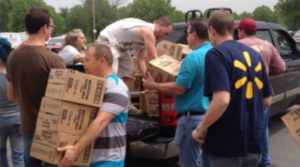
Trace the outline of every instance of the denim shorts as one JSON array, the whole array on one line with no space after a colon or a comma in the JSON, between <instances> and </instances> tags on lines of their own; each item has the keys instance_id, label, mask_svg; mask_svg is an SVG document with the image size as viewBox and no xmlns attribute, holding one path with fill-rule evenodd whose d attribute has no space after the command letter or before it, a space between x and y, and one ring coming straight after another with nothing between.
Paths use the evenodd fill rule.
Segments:
<instances>
[{"instance_id":1,"label":"denim shorts","mask_svg":"<svg viewBox=\"0 0 300 167\"><path fill-rule=\"evenodd\" d=\"M179 151L179 162L181 167L202 167L202 145L195 141L192 137L192 132L198 125L203 118L203 115L195 115L191 116L181 116L178 120L175 138L176 144Z\"/></svg>"}]
</instances>

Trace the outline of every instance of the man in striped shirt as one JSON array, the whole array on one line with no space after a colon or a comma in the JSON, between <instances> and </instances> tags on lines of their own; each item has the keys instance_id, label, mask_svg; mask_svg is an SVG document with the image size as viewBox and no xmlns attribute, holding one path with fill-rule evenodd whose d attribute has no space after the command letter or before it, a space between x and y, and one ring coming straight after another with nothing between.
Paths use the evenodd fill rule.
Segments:
<instances>
[{"instance_id":1,"label":"man in striped shirt","mask_svg":"<svg viewBox=\"0 0 300 167\"><path fill-rule=\"evenodd\" d=\"M97 76L102 77L107 79L106 84L106 90L103 103L94 121L90 125L78 142L74 146L70 145L57 149L66 153L65 154L60 164L62 167L70 166L84 148L94 142L95 142L92 159L90 166L95 167L124 167L125 162L124 162L126 151L126 128L127 114L130 98L128 89L124 82L115 74L113 73L112 66L113 58L110 49L105 45L101 44L97 44L90 47L87 51L86 58L86 62L84 66L86 73Z\"/></svg>"}]
</instances>

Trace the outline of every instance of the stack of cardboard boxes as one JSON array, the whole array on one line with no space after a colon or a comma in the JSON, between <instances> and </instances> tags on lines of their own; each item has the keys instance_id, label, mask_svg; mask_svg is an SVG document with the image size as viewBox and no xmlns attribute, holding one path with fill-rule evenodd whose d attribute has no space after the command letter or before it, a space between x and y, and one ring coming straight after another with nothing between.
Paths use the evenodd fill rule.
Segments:
<instances>
[{"instance_id":1,"label":"stack of cardboard boxes","mask_svg":"<svg viewBox=\"0 0 300 167\"><path fill-rule=\"evenodd\" d=\"M81 73L76 71L64 69L52 69L49 78L45 96L42 101L41 104L37 122L37 129L36 129L30 154L31 156L52 164L58 164L63 155L62 153L57 151L57 147L61 147L67 145L74 145L85 131L96 116L99 107L102 103L105 90L105 79ZM84 149L84 150L75 161L72 165L85 166L89 165L92 151L94 145L90 145Z\"/></svg>"},{"instance_id":2,"label":"stack of cardboard boxes","mask_svg":"<svg viewBox=\"0 0 300 167\"><path fill-rule=\"evenodd\" d=\"M162 41L158 43L157 48L158 58L148 61L147 67L148 69L151 73L151 75L156 82L171 82L175 81L175 79L179 71L181 63L181 60L191 51L187 45L180 44L176 44L168 41ZM157 91L153 91L145 90L140 95L140 108L145 111L150 117L158 117L159 115L159 95Z\"/></svg>"}]
</instances>

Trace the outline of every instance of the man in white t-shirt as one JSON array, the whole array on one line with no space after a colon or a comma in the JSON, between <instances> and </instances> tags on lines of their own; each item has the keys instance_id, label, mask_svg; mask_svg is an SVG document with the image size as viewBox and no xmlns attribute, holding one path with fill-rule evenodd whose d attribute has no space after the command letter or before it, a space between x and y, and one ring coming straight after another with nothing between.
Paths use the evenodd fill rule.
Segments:
<instances>
[{"instance_id":1,"label":"man in white t-shirt","mask_svg":"<svg viewBox=\"0 0 300 167\"><path fill-rule=\"evenodd\" d=\"M113 70L118 76L126 81L127 78L131 78L133 74L133 61L128 51L134 50L137 51L137 61L138 67L141 73L145 74L146 70L146 66L145 59L148 57L152 58L156 58L157 54L155 45L156 41L168 35L173 31L173 27L171 22L168 17L164 16L154 21L154 24L146 22L142 20L134 18L128 18L117 21L109 25L104 29L100 33L99 38L95 41L98 43L104 43L109 44L114 57L113 64Z\"/></svg>"}]
</instances>

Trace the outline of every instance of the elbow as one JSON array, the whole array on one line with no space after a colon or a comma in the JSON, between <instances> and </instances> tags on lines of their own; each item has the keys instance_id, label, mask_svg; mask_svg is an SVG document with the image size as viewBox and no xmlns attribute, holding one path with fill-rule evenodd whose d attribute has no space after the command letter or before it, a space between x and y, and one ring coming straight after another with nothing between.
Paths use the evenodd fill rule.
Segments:
<instances>
[{"instance_id":1,"label":"elbow","mask_svg":"<svg viewBox=\"0 0 300 167\"><path fill-rule=\"evenodd\" d=\"M225 110L229 105L230 101L230 97L220 100L220 106Z\"/></svg>"},{"instance_id":2,"label":"elbow","mask_svg":"<svg viewBox=\"0 0 300 167\"><path fill-rule=\"evenodd\" d=\"M263 100L263 107L266 108L270 108L272 102L272 98L270 97L266 98Z\"/></svg>"},{"instance_id":3,"label":"elbow","mask_svg":"<svg viewBox=\"0 0 300 167\"><path fill-rule=\"evenodd\" d=\"M185 90L178 90L174 92L176 96L177 95L181 95L185 93Z\"/></svg>"},{"instance_id":4,"label":"elbow","mask_svg":"<svg viewBox=\"0 0 300 167\"><path fill-rule=\"evenodd\" d=\"M13 92L8 91L7 94L7 98L8 100L16 102L16 97Z\"/></svg>"},{"instance_id":5,"label":"elbow","mask_svg":"<svg viewBox=\"0 0 300 167\"><path fill-rule=\"evenodd\" d=\"M8 100L16 102L16 97L12 95L8 94L7 97Z\"/></svg>"},{"instance_id":6,"label":"elbow","mask_svg":"<svg viewBox=\"0 0 300 167\"><path fill-rule=\"evenodd\" d=\"M175 86L173 90L174 90L174 94L177 95L183 95L186 91L186 89L182 87L175 84Z\"/></svg>"},{"instance_id":7,"label":"elbow","mask_svg":"<svg viewBox=\"0 0 300 167\"><path fill-rule=\"evenodd\" d=\"M215 102L218 103L219 108L223 110L226 110L229 105L230 101L230 94L227 92L220 92L219 95L218 93L216 97L215 95L216 99L215 97Z\"/></svg>"},{"instance_id":8,"label":"elbow","mask_svg":"<svg viewBox=\"0 0 300 167\"><path fill-rule=\"evenodd\" d=\"M101 129L105 128L109 123L111 121L103 119L102 118L98 119L97 118L91 123L90 127L91 126L97 127L97 133L101 131Z\"/></svg>"}]
</instances>

